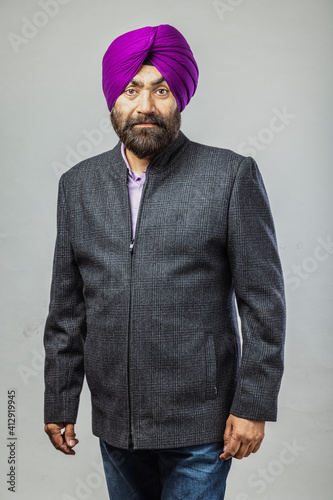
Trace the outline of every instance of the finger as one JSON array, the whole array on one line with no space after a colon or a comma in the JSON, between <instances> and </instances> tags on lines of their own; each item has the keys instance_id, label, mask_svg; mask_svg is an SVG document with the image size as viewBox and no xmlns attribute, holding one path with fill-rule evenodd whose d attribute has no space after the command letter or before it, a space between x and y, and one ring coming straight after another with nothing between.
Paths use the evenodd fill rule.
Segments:
<instances>
[{"instance_id":1,"label":"finger","mask_svg":"<svg viewBox=\"0 0 333 500\"><path fill-rule=\"evenodd\" d=\"M241 446L241 441L238 440L232 437L231 437L230 441L225 445L223 453L219 456L220 460L227 460L231 458L236 455L239 450Z\"/></svg>"},{"instance_id":2,"label":"finger","mask_svg":"<svg viewBox=\"0 0 333 500\"><path fill-rule=\"evenodd\" d=\"M48 435L50 440L55 447L55 445L59 446L62 444L63 440L61 434L61 430L64 426L64 424L49 424L45 425L45 431Z\"/></svg>"},{"instance_id":3,"label":"finger","mask_svg":"<svg viewBox=\"0 0 333 500\"><path fill-rule=\"evenodd\" d=\"M45 429L54 448L60 451L65 454L69 454L74 455L75 453L67 444L61 432L61 430L63 426L63 424L49 424L47 429Z\"/></svg>"},{"instance_id":4,"label":"finger","mask_svg":"<svg viewBox=\"0 0 333 500\"><path fill-rule=\"evenodd\" d=\"M232 424L229 417L229 419L227 419L224 433L223 438L224 447L223 448L223 453L226 449L226 448L230 441L232 436Z\"/></svg>"},{"instance_id":5,"label":"finger","mask_svg":"<svg viewBox=\"0 0 333 500\"><path fill-rule=\"evenodd\" d=\"M227 419L225 429L223 438L225 446L230 440L232 435L232 424L230 420L231 419Z\"/></svg>"},{"instance_id":6,"label":"finger","mask_svg":"<svg viewBox=\"0 0 333 500\"><path fill-rule=\"evenodd\" d=\"M223 448L223 453L219 455L220 460L227 460L231 457L225 453L232 437L232 424L229 417L229 419L227 419L224 433L223 438L224 447Z\"/></svg>"},{"instance_id":7,"label":"finger","mask_svg":"<svg viewBox=\"0 0 333 500\"><path fill-rule=\"evenodd\" d=\"M68 447L72 448L73 447L79 442L77 438L76 440L76 435L74 429L74 424L70 424L70 423L65 425L64 437Z\"/></svg>"},{"instance_id":8,"label":"finger","mask_svg":"<svg viewBox=\"0 0 333 500\"><path fill-rule=\"evenodd\" d=\"M58 450L65 454L71 455L75 455L75 451L70 448L66 442L64 436L62 435L61 434L62 442L60 445L55 446L57 450Z\"/></svg>"},{"instance_id":9,"label":"finger","mask_svg":"<svg viewBox=\"0 0 333 500\"><path fill-rule=\"evenodd\" d=\"M246 458L247 457L252 453L256 453L259 449L263 440L263 438L258 442L254 442L250 443L246 452L242 458ZM238 458L238 456L235 457Z\"/></svg>"},{"instance_id":10,"label":"finger","mask_svg":"<svg viewBox=\"0 0 333 500\"><path fill-rule=\"evenodd\" d=\"M239 460L244 458L245 457L249 456L254 446L248 443L241 443L241 445L238 451L234 456L234 458L239 459Z\"/></svg>"},{"instance_id":11,"label":"finger","mask_svg":"<svg viewBox=\"0 0 333 500\"><path fill-rule=\"evenodd\" d=\"M250 444L252 445L248 446L248 448L243 458L247 458L252 452L253 454L253 451L255 446L254 444Z\"/></svg>"},{"instance_id":12,"label":"finger","mask_svg":"<svg viewBox=\"0 0 333 500\"><path fill-rule=\"evenodd\" d=\"M259 449L262 443L263 439L261 439L254 447L253 451L252 452L252 453L256 453Z\"/></svg>"}]
</instances>

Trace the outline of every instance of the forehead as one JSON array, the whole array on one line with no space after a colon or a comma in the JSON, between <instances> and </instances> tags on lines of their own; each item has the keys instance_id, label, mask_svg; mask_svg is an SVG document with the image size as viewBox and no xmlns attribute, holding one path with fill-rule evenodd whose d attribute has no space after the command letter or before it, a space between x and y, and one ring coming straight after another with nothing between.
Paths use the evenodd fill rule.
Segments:
<instances>
[{"instance_id":1,"label":"forehead","mask_svg":"<svg viewBox=\"0 0 333 500\"><path fill-rule=\"evenodd\" d=\"M153 66L149 65L142 65L139 70L133 78L132 81L140 82L140 83L148 85L158 81L163 78L162 74Z\"/></svg>"}]
</instances>

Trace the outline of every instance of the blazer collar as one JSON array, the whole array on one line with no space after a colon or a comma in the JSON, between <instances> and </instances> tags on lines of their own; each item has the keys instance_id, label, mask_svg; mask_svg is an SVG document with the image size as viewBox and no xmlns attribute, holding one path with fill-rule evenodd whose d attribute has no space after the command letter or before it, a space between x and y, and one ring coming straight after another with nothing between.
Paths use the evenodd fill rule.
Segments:
<instances>
[{"instance_id":1,"label":"blazer collar","mask_svg":"<svg viewBox=\"0 0 333 500\"><path fill-rule=\"evenodd\" d=\"M164 150L153 158L147 168L147 172L149 175L154 175L162 172L178 159L186 150L190 142L188 138L180 131L175 141ZM116 176L123 178L127 183L127 174L128 172L126 164L122 156L121 149L121 141L119 141L113 150L109 151L111 155L110 160L110 166Z\"/></svg>"}]
</instances>

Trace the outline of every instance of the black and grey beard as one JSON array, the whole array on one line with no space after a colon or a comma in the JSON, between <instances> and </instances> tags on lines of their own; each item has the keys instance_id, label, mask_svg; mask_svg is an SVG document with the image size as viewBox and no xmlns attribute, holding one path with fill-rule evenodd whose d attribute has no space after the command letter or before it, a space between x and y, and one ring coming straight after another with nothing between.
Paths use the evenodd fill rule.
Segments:
<instances>
[{"instance_id":1,"label":"black and grey beard","mask_svg":"<svg viewBox=\"0 0 333 500\"><path fill-rule=\"evenodd\" d=\"M173 114L165 117L153 113L145 114L136 118L129 118L124 122L123 114L118 112L113 108L111 112L111 122L116 133L127 149L140 159L156 155L168 147L177 137L180 129L181 121L181 115L178 107ZM134 127L134 124L151 122L156 123L157 126L146 128Z\"/></svg>"}]
</instances>

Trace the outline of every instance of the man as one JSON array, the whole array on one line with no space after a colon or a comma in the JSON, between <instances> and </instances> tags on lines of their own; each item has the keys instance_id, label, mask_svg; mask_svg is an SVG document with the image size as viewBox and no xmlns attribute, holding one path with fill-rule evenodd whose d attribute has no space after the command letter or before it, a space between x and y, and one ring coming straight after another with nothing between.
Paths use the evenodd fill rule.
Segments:
<instances>
[{"instance_id":1,"label":"man","mask_svg":"<svg viewBox=\"0 0 333 500\"><path fill-rule=\"evenodd\" d=\"M111 115L112 124L120 139L115 149L83 161L60 178L58 205L58 232L55 251L50 307L45 329L45 429L55 447L66 454L75 454L73 448L78 442L74 431L84 373L91 391L93 433L99 437L110 499L223 499L232 456L240 460L257 451L263 441L265 420L276 421L277 399L283 368L285 313L283 281L272 218L263 182L254 160L227 150L192 143L180 130L180 114L193 96L198 83L198 68L188 43L176 29L168 25L142 28L120 36L109 47L103 58L103 88ZM235 296L242 324L242 355L237 324Z\"/></svg>"}]
</instances>

